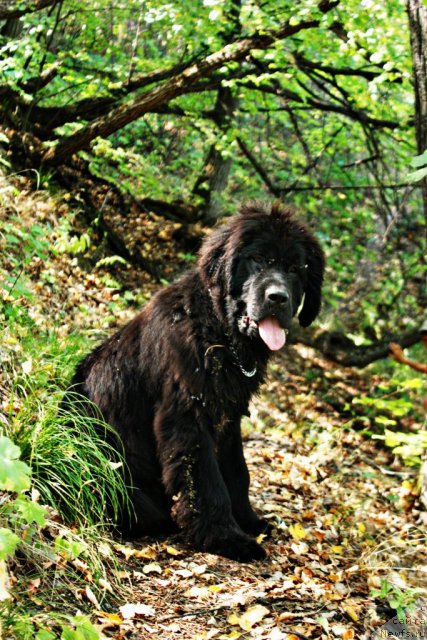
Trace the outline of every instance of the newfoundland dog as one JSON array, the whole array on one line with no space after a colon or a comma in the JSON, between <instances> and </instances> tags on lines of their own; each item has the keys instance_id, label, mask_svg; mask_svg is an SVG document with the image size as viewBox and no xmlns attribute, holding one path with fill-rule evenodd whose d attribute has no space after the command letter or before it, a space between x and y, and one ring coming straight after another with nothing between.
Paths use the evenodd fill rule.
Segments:
<instances>
[{"instance_id":1,"label":"newfoundland dog","mask_svg":"<svg viewBox=\"0 0 427 640\"><path fill-rule=\"evenodd\" d=\"M243 453L240 425L241 416L248 415L249 400L264 379L268 360L273 352L282 348L293 316L298 313L300 325L307 327L319 313L324 265L323 252L316 239L289 211L278 204L269 207L251 202L210 235L202 245L196 267L156 295L135 318L90 353L77 368L68 401L82 407L81 396L86 397L99 408L105 420L118 434L127 464L133 510L120 522L121 529L133 535L165 533L177 527L185 533L195 548L242 561L265 558L265 550L252 537L267 529L267 523L253 512L248 496L249 476Z\"/></svg>"}]
</instances>

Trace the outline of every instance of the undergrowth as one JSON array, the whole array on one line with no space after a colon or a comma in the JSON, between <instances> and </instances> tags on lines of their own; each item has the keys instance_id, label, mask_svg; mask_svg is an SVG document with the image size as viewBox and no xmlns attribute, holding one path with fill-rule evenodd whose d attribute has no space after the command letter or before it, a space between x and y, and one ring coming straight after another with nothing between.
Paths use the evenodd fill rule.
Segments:
<instances>
[{"instance_id":1,"label":"undergrowth","mask_svg":"<svg viewBox=\"0 0 427 640\"><path fill-rule=\"evenodd\" d=\"M40 303L26 271L33 258L48 260L50 243L37 224L21 229L18 216L12 216L3 226L0 235L2 258L0 262L0 465L0 637L5 639L40 640L94 640L102 635L84 614L89 608L109 609L112 602L123 595L124 589L119 578L110 518L117 519L128 501L124 475L124 463L116 448L105 442L106 431L111 429L94 413L91 418L60 407L61 398L77 362L82 356L80 339L53 322L47 330L39 321ZM76 615L76 598L79 603Z\"/></svg>"}]
</instances>

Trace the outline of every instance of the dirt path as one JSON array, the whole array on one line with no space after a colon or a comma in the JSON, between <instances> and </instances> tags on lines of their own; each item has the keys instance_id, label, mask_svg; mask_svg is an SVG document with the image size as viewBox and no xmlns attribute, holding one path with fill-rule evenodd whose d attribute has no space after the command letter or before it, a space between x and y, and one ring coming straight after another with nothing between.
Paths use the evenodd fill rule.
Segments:
<instances>
[{"instance_id":1,"label":"dirt path","mask_svg":"<svg viewBox=\"0 0 427 640\"><path fill-rule=\"evenodd\" d=\"M426 558L422 532L416 524L417 513L413 510L405 484L408 478L405 470L388 467L392 461L384 450L346 428L344 418L313 392L304 377L304 366L313 367L313 360L307 361L305 349L293 347L272 366L270 381L253 405L251 416L245 426L247 432L245 450L252 478L251 492L254 505L275 527L273 537L263 541L269 557L263 562L244 565L208 554L192 553L176 538L154 543L149 538L131 546L148 557L132 560L125 575L132 586L132 605L144 604L140 612L129 608L130 618L120 625L120 634L135 638L228 638L247 637L279 639L335 637L348 639L370 637L374 630L394 615L387 602L374 597L371 591L381 587L381 580L397 580L403 593L412 587L427 587L425 570ZM350 370L337 371L335 367L333 383L353 392L367 383ZM315 363L324 378L330 365L315 358ZM263 424L263 432L257 430Z\"/></svg>"}]
</instances>

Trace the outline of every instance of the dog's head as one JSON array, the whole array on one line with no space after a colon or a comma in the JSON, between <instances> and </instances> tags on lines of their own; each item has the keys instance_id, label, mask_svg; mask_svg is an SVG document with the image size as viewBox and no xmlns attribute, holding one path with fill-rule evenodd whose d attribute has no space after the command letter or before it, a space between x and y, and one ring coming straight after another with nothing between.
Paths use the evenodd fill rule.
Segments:
<instances>
[{"instance_id":1,"label":"dog's head","mask_svg":"<svg viewBox=\"0 0 427 640\"><path fill-rule=\"evenodd\" d=\"M319 312L324 268L324 254L317 240L287 209L276 204L270 210L258 203L252 203L243 207L240 213L232 218L209 237L202 247L199 259L199 268L205 284L222 299L223 310L232 329L251 338L261 338L270 350L276 350L282 347L293 316L297 314L301 325L305 327L311 324Z\"/></svg>"}]
</instances>

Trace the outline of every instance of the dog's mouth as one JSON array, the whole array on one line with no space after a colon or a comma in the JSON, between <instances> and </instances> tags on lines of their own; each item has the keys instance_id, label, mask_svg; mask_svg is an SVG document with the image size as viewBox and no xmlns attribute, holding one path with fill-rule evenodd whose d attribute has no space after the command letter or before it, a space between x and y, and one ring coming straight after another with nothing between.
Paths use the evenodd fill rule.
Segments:
<instances>
[{"instance_id":1,"label":"dog's mouth","mask_svg":"<svg viewBox=\"0 0 427 640\"><path fill-rule=\"evenodd\" d=\"M277 317L273 315L262 318L261 320L257 321L247 316L242 316L242 322L247 331L253 333L257 332L259 336L271 351L275 351L281 349L285 344L288 330L282 327Z\"/></svg>"}]
</instances>

